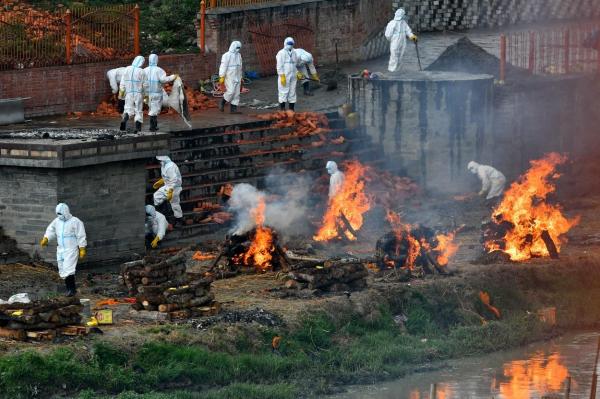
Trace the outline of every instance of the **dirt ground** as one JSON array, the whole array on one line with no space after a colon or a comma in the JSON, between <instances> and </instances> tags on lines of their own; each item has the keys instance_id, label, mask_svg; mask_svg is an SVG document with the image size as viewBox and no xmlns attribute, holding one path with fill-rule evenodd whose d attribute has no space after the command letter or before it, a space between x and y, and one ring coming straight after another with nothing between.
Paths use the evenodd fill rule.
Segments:
<instances>
[{"instance_id":1,"label":"dirt ground","mask_svg":"<svg viewBox=\"0 0 600 399\"><path fill-rule=\"evenodd\" d=\"M455 239L460 248L447 266L450 276L431 276L402 283L389 278L376 277L373 273L369 277L369 288L361 292L352 293L350 297L343 295L328 295L310 299L278 298L273 290L284 285L283 273L246 274L233 278L214 281L212 288L218 302L223 304L222 314L227 325L239 318L235 312L254 312L243 321L248 322L263 312L292 326L305 311L326 307L334 303L358 306L369 302L369 298L394 287L405 285L413 286L443 281L450 288L458 282L473 279L500 269L509 268L539 267L551 270L553 264L575 264L583 259L600 259L600 193L589 192L585 195L561 195L560 188L557 198L564 206L568 217L580 216L581 222L568 233L569 242L564 245L559 260L535 259L523 263L482 265L475 261L482 253L480 224L489 217L490 211L479 198L462 201L447 197L435 197L425 196L412 200L400 209L406 222L419 223L440 230L452 230L463 225ZM52 266L22 262L0 267L0 275L3 282L0 286L0 298L5 299L16 293L27 292L36 297L56 296L63 291L63 284ZM347 245L336 244L323 246L315 245L315 257L332 255L368 258L372 256L376 240L390 229L386 223L382 222L383 210L376 208L368 212L359 242ZM117 268L107 269L81 270L76 274L80 297L92 299L92 306L99 300L110 298L122 299L126 297L126 290L120 279ZM115 325L101 327L105 339L122 341L143 342L148 327L169 323L136 319L129 304L113 305ZM57 346L53 343L17 343L0 340L0 352L11 352L33 347L42 350ZM293 251L295 247L302 247L311 240L305 239L300 241L296 238L281 242L283 246ZM217 251L218 240L205 240L198 243L205 251ZM578 186L574 179L566 179L562 183L564 192L570 189L577 194ZM189 272L204 269L210 261L188 263ZM184 321L177 324L189 325L190 330L196 325ZM62 340L57 345L69 344L73 340Z\"/></svg>"}]
</instances>

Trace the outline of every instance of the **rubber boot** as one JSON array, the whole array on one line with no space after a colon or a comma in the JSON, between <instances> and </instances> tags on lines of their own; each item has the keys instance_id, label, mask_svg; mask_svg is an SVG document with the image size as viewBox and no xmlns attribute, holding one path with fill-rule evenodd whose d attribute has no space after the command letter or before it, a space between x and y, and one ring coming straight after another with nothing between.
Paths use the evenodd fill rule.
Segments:
<instances>
[{"instance_id":1,"label":"rubber boot","mask_svg":"<svg viewBox=\"0 0 600 399\"><path fill-rule=\"evenodd\" d=\"M281 103L279 103L280 110L285 110L285 102Z\"/></svg>"},{"instance_id":2,"label":"rubber boot","mask_svg":"<svg viewBox=\"0 0 600 399\"><path fill-rule=\"evenodd\" d=\"M119 98L117 108L119 113L122 114L123 114L124 110L125 102L124 98L123 100L121 100Z\"/></svg>"},{"instance_id":3,"label":"rubber boot","mask_svg":"<svg viewBox=\"0 0 600 399\"><path fill-rule=\"evenodd\" d=\"M135 124L135 132L137 133L141 131L142 129L142 122L136 121Z\"/></svg>"},{"instance_id":4,"label":"rubber boot","mask_svg":"<svg viewBox=\"0 0 600 399\"><path fill-rule=\"evenodd\" d=\"M233 114L239 114L242 113L237 110L237 106L232 104L231 105L230 113Z\"/></svg>"},{"instance_id":5,"label":"rubber boot","mask_svg":"<svg viewBox=\"0 0 600 399\"><path fill-rule=\"evenodd\" d=\"M223 98L222 98L219 104L219 110L222 112L224 112L224 109L226 104L226 100Z\"/></svg>"},{"instance_id":6,"label":"rubber boot","mask_svg":"<svg viewBox=\"0 0 600 399\"><path fill-rule=\"evenodd\" d=\"M76 296L76 292L75 275L71 275L67 277L66 277L65 281L66 291L66 296L71 297Z\"/></svg>"},{"instance_id":7,"label":"rubber boot","mask_svg":"<svg viewBox=\"0 0 600 399\"><path fill-rule=\"evenodd\" d=\"M313 95L310 89L310 82L307 81L302 84L303 85L304 95L309 96L313 96Z\"/></svg>"},{"instance_id":8,"label":"rubber boot","mask_svg":"<svg viewBox=\"0 0 600 399\"><path fill-rule=\"evenodd\" d=\"M295 111L295 103L289 103L289 108L291 111Z\"/></svg>"},{"instance_id":9,"label":"rubber boot","mask_svg":"<svg viewBox=\"0 0 600 399\"><path fill-rule=\"evenodd\" d=\"M153 132L157 131L158 130L157 123L157 116L150 116L150 126L149 130Z\"/></svg>"},{"instance_id":10,"label":"rubber boot","mask_svg":"<svg viewBox=\"0 0 600 399\"><path fill-rule=\"evenodd\" d=\"M128 114L124 114L124 115L121 122L120 127L120 131L125 131L126 129L127 124L129 117L129 115Z\"/></svg>"}]
</instances>

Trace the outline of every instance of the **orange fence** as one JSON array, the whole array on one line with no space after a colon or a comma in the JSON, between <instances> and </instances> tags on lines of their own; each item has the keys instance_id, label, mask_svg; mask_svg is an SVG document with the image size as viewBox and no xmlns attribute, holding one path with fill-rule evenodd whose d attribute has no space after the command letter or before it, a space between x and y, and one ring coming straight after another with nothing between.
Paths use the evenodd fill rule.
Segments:
<instances>
[{"instance_id":1,"label":"orange fence","mask_svg":"<svg viewBox=\"0 0 600 399\"><path fill-rule=\"evenodd\" d=\"M277 1L271 0L207 0L207 7L211 8L222 7L243 7L243 6L256 4L273 3Z\"/></svg>"},{"instance_id":2,"label":"orange fence","mask_svg":"<svg viewBox=\"0 0 600 399\"><path fill-rule=\"evenodd\" d=\"M139 53L139 9L136 4L100 7L78 7L62 12L52 12L25 7L0 13L0 70L16 69L91 62L117 59L131 56Z\"/></svg>"},{"instance_id":3,"label":"orange fence","mask_svg":"<svg viewBox=\"0 0 600 399\"><path fill-rule=\"evenodd\" d=\"M526 70L533 74L557 74L580 73L600 72L600 22L589 22L558 29L523 32L515 32L501 36L500 45L501 62L500 71L500 79L505 80L507 64Z\"/></svg>"}]
</instances>

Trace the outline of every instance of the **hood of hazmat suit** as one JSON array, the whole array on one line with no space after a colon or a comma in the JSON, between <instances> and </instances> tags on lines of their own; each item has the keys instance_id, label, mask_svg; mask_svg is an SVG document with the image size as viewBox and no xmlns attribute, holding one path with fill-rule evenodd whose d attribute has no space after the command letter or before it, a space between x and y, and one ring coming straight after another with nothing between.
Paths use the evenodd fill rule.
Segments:
<instances>
[{"instance_id":1,"label":"hood of hazmat suit","mask_svg":"<svg viewBox=\"0 0 600 399\"><path fill-rule=\"evenodd\" d=\"M143 67L145 60L143 56L139 55L135 57L131 65L132 66L138 68L139 68Z\"/></svg>"},{"instance_id":2,"label":"hood of hazmat suit","mask_svg":"<svg viewBox=\"0 0 600 399\"><path fill-rule=\"evenodd\" d=\"M146 205L145 207L145 211L147 216L153 217L156 215L156 211L154 206L150 205Z\"/></svg>"},{"instance_id":3,"label":"hood of hazmat suit","mask_svg":"<svg viewBox=\"0 0 600 399\"><path fill-rule=\"evenodd\" d=\"M56 239L57 243L57 261L60 277L64 279L69 276L75 274L76 267L79 256L79 248L85 248L87 245L85 229L83 222L76 217L72 216L68 206L63 203L59 203L56 207L57 218L52 221L46 230L45 236L50 240Z\"/></svg>"},{"instance_id":4,"label":"hood of hazmat suit","mask_svg":"<svg viewBox=\"0 0 600 399\"><path fill-rule=\"evenodd\" d=\"M474 174L478 173L477 172L478 167L481 165L476 162L472 161L470 161L467 166L468 171L469 171Z\"/></svg>"},{"instance_id":5,"label":"hood of hazmat suit","mask_svg":"<svg viewBox=\"0 0 600 399\"><path fill-rule=\"evenodd\" d=\"M332 161L328 161L326 165L327 172L331 175L339 171L338 167L336 162Z\"/></svg>"},{"instance_id":6,"label":"hood of hazmat suit","mask_svg":"<svg viewBox=\"0 0 600 399\"><path fill-rule=\"evenodd\" d=\"M150 54L148 60L149 62L149 66L157 66L158 64L158 55L154 54Z\"/></svg>"},{"instance_id":7,"label":"hood of hazmat suit","mask_svg":"<svg viewBox=\"0 0 600 399\"><path fill-rule=\"evenodd\" d=\"M233 41L230 45L229 52L232 53L239 53L242 45L240 41Z\"/></svg>"},{"instance_id":8,"label":"hood of hazmat suit","mask_svg":"<svg viewBox=\"0 0 600 399\"><path fill-rule=\"evenodd\" d=\"M289 51L293 49L295 44L295 42L293 38L291 37L287 37L284 42L284 49L288 50Z\"/></svg>"},{"instance_id":9,"label":"hood of hazmat suit","mask_svg":"<svg viewBox=\"0 0 600 399\"><path fill-rule=\"evenodd\" d=\"M398 8L400 9L396 10L394 18L395 21L399 21L403 20L406 14L405 10L402 8Z\"/></svg>"}]
</instances>

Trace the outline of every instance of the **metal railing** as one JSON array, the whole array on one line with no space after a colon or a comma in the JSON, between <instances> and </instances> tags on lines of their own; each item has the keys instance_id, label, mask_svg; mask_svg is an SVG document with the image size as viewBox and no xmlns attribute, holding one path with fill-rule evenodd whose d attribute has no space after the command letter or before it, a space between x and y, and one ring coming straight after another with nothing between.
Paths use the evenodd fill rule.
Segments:
<instances>
[{"instance_id":1,"label":"metal railing","mask_svg":"<svg viewBox=\"0 0 600 399\"><path fill-rule=\"evenodd\" d=\"M520 68L532 74L560 74L600 72L600 22L588 22L557 29L547 29L538 31L516 32L500 36L500 53L501 57L500 74L500 80L505 80L507 64Z\"/></svg>"},{"instance_id":2,"label":"metal railing","mask_svg":"<svg viewBox=\"0 0 600 399\"><path fill-rule=\"evenodd\" d=\"M27 7L5 10L0 13L0 70L19 69L118 59L139 53L139 7L135 5L102 7L76 7L71 10L53 12Z\"/></svg>"},{"instance_id":3,"label":"metal railing","mask_svg":"<svg viewBox=\"0 0 600 399\"><path fill-rule=\"evenodd\" d=\"M242 7L247 5L260 4L271 3L275 3L278 1L270 0L207 0L207 8L228 7Z\"/></svg>"}]
</instances>

